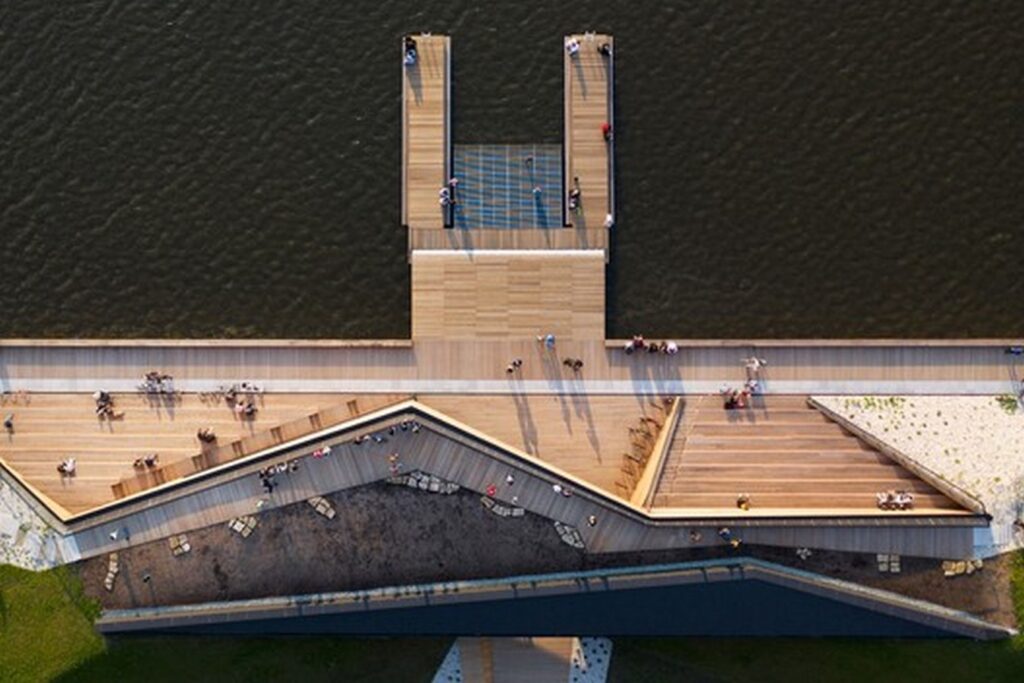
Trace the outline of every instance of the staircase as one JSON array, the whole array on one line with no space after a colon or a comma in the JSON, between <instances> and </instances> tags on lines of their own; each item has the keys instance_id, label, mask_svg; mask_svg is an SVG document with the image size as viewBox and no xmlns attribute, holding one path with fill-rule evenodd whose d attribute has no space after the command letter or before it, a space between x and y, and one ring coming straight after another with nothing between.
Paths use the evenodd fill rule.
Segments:
<instances>
[{"instance_id":1,"label":"staircase","mask_svg":"<svg viewBox=\"0 0 1024 683\"><path fill-rule=\"evenodd\" d=\"M875 493L892 489L913 491L916 510L957 509L961 507L901 466L842 429L808 404L806 396L756 397L750 409L724 410L721 400L705 399L682 417L683 424L676 434L686 434L671 444L667 462L655 496L655 507L688 508L735 508L739 494L749 494L752 509L777 508L851 509L876 510Z\"/></svg>"}]
</instances>

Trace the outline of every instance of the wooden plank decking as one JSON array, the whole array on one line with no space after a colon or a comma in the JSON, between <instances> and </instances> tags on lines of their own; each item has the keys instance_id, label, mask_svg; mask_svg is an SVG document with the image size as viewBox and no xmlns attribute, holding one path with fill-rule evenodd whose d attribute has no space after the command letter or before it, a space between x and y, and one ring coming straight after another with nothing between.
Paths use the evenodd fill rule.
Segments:
<instances>
[{"instance_id":1,"label":"wooden plank decking","mask_svg":"<svg viewBox=\"0 0 1024 683\"><path fill-rule=\"evenodd\" d=\"M616 483L622 477L623 453L631 451L630 429L636 427L642 416L663 418L663 414L646 398L619 396L550 396L546 395L514 396L423 395L419 397L421 402L495 439L549 463L613 495L618 495Z\"/></svg>"},{"instance_id":2,"label":"wooden plank decking","mask_svg":"<svg viewBox=\"0 0 1024 683\"><path fill-rule=\"evenodd\" d=\"M189 382L225 383L255 380L271 391L285 392L289 383L363 382L362 392L392 392L387 382L486 380L505 380L504 369L510 358L523 357L522 381L550 381L544 353L534 341L541 322L517 338L416 339L415 344L354 346L258 344L250 340L218 342L169 340L161 343L153 339L136 346L132 340L54 345L44 343L0 344L0 388L8 392L26 388L33 391L92 392L107 381L124 382L133 387L144 373L156 368L174 375L179 386L187 391ZM864 346L855 341L842 345L829 342L760 348L757 353L770 361L764 373L768 392L779 382L902 382L1001 383L1010 392L1024 375L1021 360L1004 354L1001 346L935 346L905 341L902 345ZM581 358L585 363L581 383L618 381L743 382L744 376L740 360L755 348L709 345L682 349L676 356L637 354L628 357L620 347L607 348L599 332L597 339L558 338L558 355ZM503 385L503 391L522 391L517 385ZM869 387L856 389L857 393L871 393Z\"/></svg>"},{"instance_id":3,"label":"wooden plank decking","mask_svg":"<svg viewBox=\"0 0 1024 683\"><path fill-rule=\"evenodd\" d=\"M457 641L462 661L462 682L467 683L562 683L569 680L569 676L574 639L565 637L527 638L478 638L462 637Z\"/></svg>"},{"instance_id":4,"label":"wooden plank decking","mask_svg":"<svg viewBox=\"0 0 1024 683\"><path fill-rule=\"evenodd\" d=\"M33 394L25 402L9 403L4 410L15 415L15 432L1 438L0 457L28 483L73 515L116 500L112 487L123 479L134 479L138 472L133 467L134 460L148 453L157 453L163 466L179 462L191 463L191 457L199 453L201 445L195 434L200 427L211 427L222 444L238 439L253 439L277 426L323 410L340 408L347 413L349 401L354 401L361 412L400 398L388 395L304 394L273 394L258 396L259 412L251 419L239 419L223 401L194 394L184 394L178 398L132 394L114 394L115 408L125 416L112 421L98 419L94 412L94 401L89 394ZM72 477L62 477L55 466L69 456L77 460L77 473Z\"/></svg>"},{"instance_id":5,"label":"wooden plank decking","mask_svg":"<svg viewBox=\"0 0 1024 683\"><path fill-rule=\"evenodd\" d=\"M425 229L409 229L410 254L417 250L442 250L447 249L459 251L492 250L602 250L608 262L609 231L602 227L597 229L568 228L558 229L531 229L527 228L509 229L455 229L447 230Z\"/></svg>"},{"instance_id":6,"label":"wooden plank decking","mask_svg":"<svg viewBox=\"0 0 1024 683\"><path fill-rule=\"evenodd\" d=\"M439 203L438 191L446 185L450 175L450 82L450 39L446 36L415 35L419 57L416 65L403 67L403 177L402 218L403 224L412 228L442 229L445 224L445 211Z\"/></svg>"},{"instance_id":7,"label":"wooden plank decking","mask_svg":"<svg viewBox=\"0 0 1024 683\"><path fill-rule=\"evenodd\" d=\"M759 401L756 409L724 411L721 400L692 401L683 414L683 422L670 448L668 459L654 497L654 507L677 509L735 506L738 494L749 494L752 509L801 507L812 508L876 510L876 492L891 490L908 490L915 495L915 510L925 514L964 508L892 460L846 432L806 403L806 397L770 397Z\"/></svg>"},{"instance_id":8,"label":"wooden plank decking","mask_svg":"<svg viewBox=\"0 0 1024 683\"><path fill-rule=\"evenodd\" d=\"M613 142L605 141L601 127L606 122L613 125L613 69L614 49L612 36L603 34L578 34L565 38L578 40L582 48L573 57L564 50L565 78L565 143L566 193L573 188L574 179L578 177L581 194L580 211L574 214L566 208L567 223L576 227L594 229L603 227L609 213L614 217L612 167ZM606 43L613 47L612 56L604 56L597 49Z\"/></svg>"},{"instance_id":9,"label":"wooden plank decking","mask_svg":"<svg viewBox=\"0 0 1024 683\"><path fill-rule=\"evenodd\" d=\"M603 253L599 251L562 251L540 252L491 251L483 252L417 251L412 254L412 331L414 340L425 339L465 340L480 339L528 339L550 332L563 339L604 339L605 266Z\"/></svg>"}]
</instances>

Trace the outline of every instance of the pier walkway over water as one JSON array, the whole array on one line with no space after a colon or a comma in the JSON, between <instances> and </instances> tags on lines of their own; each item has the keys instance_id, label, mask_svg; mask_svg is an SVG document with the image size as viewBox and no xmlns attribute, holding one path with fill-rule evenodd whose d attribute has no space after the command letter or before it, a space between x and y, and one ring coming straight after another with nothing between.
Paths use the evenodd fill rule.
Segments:
<instances>
[{"instance_id":1,"label":"pier walkway over water","mask_svg":"<svg viewBox=\"0 0 1024 683\"><path fill-rule=\"evenodd\" d=\"M614 48L612 36L602 34L586 33L567 37L567 45L572 41L579 45L578 51L565 50L565 160L567 193L572 190L577 180L581 196L577 211L570 210L567 194L567 223L578 228L595 228L604 226L607 217L615 218L613 166L614 132L613 108ZM608 140L602 131L605 124L611 127ZM606 47L607 55L601 52Z\"/></svg>"},{"instance_id":2,"label":"pier walkway over water","mask_svg":"<svg viewBox=\"0 0 1024 683\"><path fill-rule=\"evenodd\" d=\"M410 227L438 229L445 227L446 209L440 205L438 192L447 182L451 173L450 146L450 38L446 36L419 35L415 37L418 57L416 64L403 66L403 129L402 224Z\"/></svg>"}]
</instances>

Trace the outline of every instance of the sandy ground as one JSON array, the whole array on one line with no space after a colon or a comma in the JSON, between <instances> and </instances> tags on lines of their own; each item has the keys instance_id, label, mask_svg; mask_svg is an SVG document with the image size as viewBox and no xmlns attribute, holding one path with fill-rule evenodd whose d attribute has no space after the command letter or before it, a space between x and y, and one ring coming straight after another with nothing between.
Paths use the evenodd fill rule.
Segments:
<instances>
[{"instance_id":1,"label":"sandy ground","mask_svg":"<svg viewBox=\"0 0 1024 683\"><path fill-rule=\"evenodd\" d=\"M66 550L61 538L7 482L0 480L0 564L10 564L21 568L33 570L42 570L63 564Z\"/></svg>"},{"instance_id":2,"label":"sandy ground","mask_svg":"<svg viewBox=\"0 0 1024 683\"><path fill-rule=\"evenodd\" d=\"M883 441L981 499L992 518L992 540L985 552L993 554L1024 546L1024 537L1014 529L1013 522L1024 514L1024 408L1008 413L994 397L952 396L872 397L857 398L831 396L814 398Z\"/></svg>"},{"instance_id":3,"label":"sandy ground","mask_svg":"<svg viewBox=\"0 0 1024 683\"><path fill-rule=\"evenodd\" d=\"M106 555L78 564L87 592L99 599L105 608L161 605L357 589L413 583L698 560L735 554L726 547L635 553L587 555L562 543L549 520L530 514L520 519L503 519L485 510L474 493L462 491L447 497L379 483L330 495L338 515L329 521L304 502L260 514L260 524L248 539L243 539L222 524L189 533L192 553L174 558L165 539L121 551L122 569L111 594L102 589L107 559ZM873 555L827 552L816 552L805 562L791 550L752 546L741 549L743 554L927 600L973 613L1001 624L1013 625L1007 561L987 562L984 571L952 580L943 579L938 560L904 558L902 575L879 574Z\"/></svg>"}]
</instances>

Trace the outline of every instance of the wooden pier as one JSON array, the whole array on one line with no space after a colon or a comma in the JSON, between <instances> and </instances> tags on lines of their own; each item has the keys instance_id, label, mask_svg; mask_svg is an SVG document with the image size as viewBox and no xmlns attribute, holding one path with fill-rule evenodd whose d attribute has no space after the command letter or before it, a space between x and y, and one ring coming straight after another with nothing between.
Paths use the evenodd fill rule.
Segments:
<instances>
[{"instance_id":1,"label":"wooden pier","mask_svg":"<svg viewBox=\"0 0 1024 683\"><path fill-rule=\"evenodd\" d=\"M439 190L446 186L451 175L450 106L450 38L446 36L418 35L414 37L419 57L414 65L403 65L402 212L402 225L418 229L440 229L445 227L448 210L439 203Z\"/></svg>"},{"instance_id":2,"label":"wooden pier","mask_svg":"<svg viewBox=\"0 0 1024 683\"><path fill-rule=\"evenodd\" d=\"M565 124L566 214L567 224L577 228L592 229L607 227L606 221L613 224L615 219L613 166L614 137L613 92L614 70L614 41L610 35L586 33L566 37L566 46L572 43L579 46L578 51L572 52L567 48L564 53L565 83ZM568 193L575 187L577 178L580 200L577 211L570 210ZM611 127L607 140L602 129L605 124ZM600 52L607 45L608 55Z\"/></svg>"}]
</instances>

